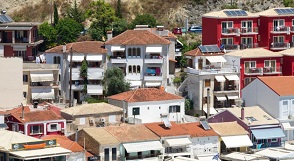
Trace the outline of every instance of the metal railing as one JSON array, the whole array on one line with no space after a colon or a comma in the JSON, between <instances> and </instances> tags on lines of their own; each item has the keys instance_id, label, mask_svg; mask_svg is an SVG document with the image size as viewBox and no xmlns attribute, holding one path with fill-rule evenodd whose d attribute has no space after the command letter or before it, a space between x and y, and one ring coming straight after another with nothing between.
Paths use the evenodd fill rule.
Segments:
<instances>
[{"instance_id":1,"label":"metal railing","mask_svg":"<svg viewBox=\"0 0 294 161\"><path fill-rule=\"evenodd\" d=\"M290 47L290 44L286 42L275 42L271 44L271 49L285 49Z\"/></svg>"},{"instance_id":2,"label":"metal railing","mask_svg":"<svg viewBox=\"0 0 294 161\"><path fill-rule=\"evenodd\" d=\"M274 26L276 27L271 27L270 31L273 33L285 33L290 32L290 27L288 26Z\"/></svg>"},{"instance_id":3,"label":"metal railing","mask_svg":"<svg viewBox=\"0 0 294 161\"><path fill-rule=\"evenodd\" d=\"M244 71L245 75L247 74L254 75L261 75L263 72L263 68L245 68L245 73Z\"/></svg>"},{"instance_id":4,"label":"metal railing","mask_svg":"<svg viewBox=\"0 0 294 161\"><path fill-rule=\"evenodd\" d=\"M263 73L266 74L270 74L281 73L282 71L282 67L264 67L263 69Z\"/></svg>"},{"instance_id":5,"label":"metal railing","mask_svg":"<svg viewBox=\"0 0 294 161\"><path fill-rule=\"evenodd\" d=\"M251 28L241 28L240 33L243 34L248 34L253 33L254 34L258 33L258 27L253 27Z\"/></svg>"},{"instance_id":6,"label":"metal railing","mask_svg":"<svg viewBox=\"0 0 294 161\"><path fill-rule=\"evenodd\" d=\"M225 50L239 50L239 45L237 44L228 44L224 45Z\"/></svg>"},{"instance_id":7,"label":"metal railing","mask_svg":"<svg viewBox=\"0 0 294 161\"><path fill-rule=\"evenodd\" d=\"M223 28L222 30L222 34L230 35L239 34L240 32L239 28Z\"/></svg>"},{"instance_id":8,"label":"metal railing","mask_svg":"<svg viewBox=\"0 0 294 161\"><path fill-rule=\"evenodd\" d=\"M258 47L258 43L253 43L255 44L242 44L240 45L240 49L254 48L257 48Z\"/></svg>"}]
</instances>

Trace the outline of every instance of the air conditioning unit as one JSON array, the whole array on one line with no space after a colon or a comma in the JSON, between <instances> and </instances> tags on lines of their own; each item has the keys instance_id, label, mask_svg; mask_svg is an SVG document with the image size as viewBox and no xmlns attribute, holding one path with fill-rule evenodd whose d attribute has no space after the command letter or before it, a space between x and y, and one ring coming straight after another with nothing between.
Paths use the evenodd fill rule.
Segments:
<instances>
[{"instance_id":1,"label":"air conditioning unit","mask_svg":"<svg viewBox=\"0 0 294 161\"><path fill-rule=\"evenodd\" d=\"M101 118L100 120L101 122L105 122L105 118Z\"/></svg>"}]
</instances>

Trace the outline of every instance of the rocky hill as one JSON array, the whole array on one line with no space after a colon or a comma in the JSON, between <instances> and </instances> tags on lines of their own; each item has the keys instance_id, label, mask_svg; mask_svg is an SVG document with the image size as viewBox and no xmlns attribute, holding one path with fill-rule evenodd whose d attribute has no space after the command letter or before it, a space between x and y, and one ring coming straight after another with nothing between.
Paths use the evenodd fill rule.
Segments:
<instances>
[{"instance_id":1,"label":"rocky hill","mask_svg":"<svg viewBox=\"0 0 294 161\"><path fill-rule=\"evenodd\" d=\"M177 26L183 26L185 19L188 19L190 24L201 24L201 15L208 12L213 11L220 10L229 6L232 4L237 7L251 12L258 12L270 8L275 7L279 7L283 6L283 0L122 0L123 15L126 19L130 20L134 18L136 14L143 13L149 13L155 16L163 25L172 27ZM1 0L0 3L1 9L4 9L17 20L22 21L45 21L50 19L51 5L51 0ZM64 10L64 6L73 4L74 0L55 0L59 7L61 14ZM78 4L82 5L83 8L87 8L89 3L92 0L77 0ZM115 7L117 0L105 0L109 3Z\"/></svg>"}]
</instances>

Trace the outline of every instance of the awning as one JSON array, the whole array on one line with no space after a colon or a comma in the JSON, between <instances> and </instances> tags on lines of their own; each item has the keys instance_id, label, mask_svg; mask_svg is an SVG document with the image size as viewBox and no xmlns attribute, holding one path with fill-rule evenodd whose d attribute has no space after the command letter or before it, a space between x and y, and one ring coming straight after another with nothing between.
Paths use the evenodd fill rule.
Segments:
<instances>
[{"instance_id":1,"label":"awning","mask_svg":"<svg viewBox=\"0 0 294 161\"><path fill-rule=\"evenodd\" d=\"M147 82L144 84L148 87L156 87L161 85L161 82Z\"/></svg>"},{"instance_id":2,"label":"awning","mask_svg":"<svg viewBox=\"0 0 294 161\"><path fill-rule=\"evenodd\" d=\"M294 130L294 127L289 124L291 123L287 122L284 122L286 123L282 123L282 126L284 130Z\"/></svg>"},{"instance_id":3,"label":"awning","mask_svg":"<svg viewBox=\"0 0 294 161\"><path fill-rule=\"evenodd\" d=\"M32 29L32 27L28 27L14 26L2 26L1 25L0 30L24 30L28 31Z\"/></svg>"},{"instance_id":4,"label":"awning","mask_svg":"<svg viewBox=\"0 0 294 161\"><path fill-rule=\"evenodd\" d=\"M72 57L72 61L77 62L82 62L84 59L84 55L82 54L78 54L80 55L73 55ZM70 55L68 55L68 60L70 63Z\"/></svg>"},{"instance_id":5,"label":"awning","mask_svg":"<svg viewBox=\"0 0 294 161\"><path fill-rule=\"evenodd\" d=\"M72 80L81 80L80 75L80 69L78 68L72 68ZM91 76L88 72L89 77L91 77Z\"/></svg>"},{"instance_id":6,"label":"awning","mask_svg":"<svg viewBox=\"0 0 294 161\"><path fill-rule=\"evenodd\" d=\"M206 59L208 59L210 63L226 62L225 58L221 56L207 56Z\"/></svg>"},{"instance_id":7,"label":"awning","mask_svg":"<svg viewBox=\"0 0 294 161\"><path fill-rule=\"evenodd\" d=\"M16 156L20 158L19 159L29 160L34 159L45 158L49 157L60 156L68 155L72 152L70 150L60 147L54 147L50 148L47 148L31 150L29 150L13 151L8 153Z\"/></svg>"},{"instance_id":8,"label":"awning","mask_svg":"<svg viewBox=\"0 0 294 161\"><path fill-rule=\"evenodd\" d=\"M167 142L168 146L173 147L179 146L183 146L188 145L193 143L187 138L177 138L175 139L166 139L165 141Z\"/></svg>"},{"instance_id":9,"label":"awning","mask_svg":"<svg viewBox=\"0 0 294 161\"><path fill-rule=\"evenodd\" d=\"M251 130L251 131L257 140L262 139L267 139L280 138L284 138L285 136L285 134L284 134L282 129L280 128L270 128L266 129L261 129Z\"/></svg>"},{"instance_id":10,"label":"awning","mask_svg":"<svg viewBox=\"0 0 294 161\"><path fill-rule=\"evenodd\" d=\"M217 81L218 82L225 82L225 80L226 80L224 76L215 76L215 78Z\"/></svg>"},{"instance_id":11,"label":"awning","mask_svg":"<svg viewBox=\"0 0 294 161\"><path fill-rule=\"evenodd\" d=\"M86 60L89 61L102 61L102 59L103 55L87 55Z\"/></svg>"},{"instance_id":12,"label":"awning","mask_svg":"<svg viewBox=\"0 0 294 161\"><path fill-rule=\"evenodd\" d=\"M290 158L292 161L294 157L294 152L290 150L279 148L267 148L262 150L261 150L255 153L257 155L259 155L271 158L280 160L283 159L289 159L289 160L290 161Z\"/></svg>"},{"instance_id":13,"label":"awning","mask_svg":"<svg viewBox=\"0 0 294 161\"><path fill-rule=\"evenodd\" d=\"M162 47L146 47L146 53L161 53L162 51Z\"/></svg>"},{"instance_id":14,"label":"awning","mask_svg":"<svg viewBox=\"0 0 294 161\"><path fill-rule=\"evenodd\" d=\"M141 86L142 82L143 81L129 81L130 83L131 88L132 87L136 87Z\"/></svg>"},{"instance_id":15,"label":"awning","mask_svg":"<svg viewBox=\"0 0 294 161\"><path fill-rule=\"evenodd\" d=\"M102 68L88 68L88 80L96 80L103 79L104 75L104 69ZM80 74L80 72L76 72L79 74Z\"/></svg>"},{"instance_id":16,"label":"awning","mask_svg":"<svg viewBox=\"0 0 294 161\"><path fill-rule=\"evenodd\" d=\"M26 51L27 50L27 46L25 45L13 45L13 51Z\"/></svg>"},{"instance_id":17,"label":"awning","mask_svg":"<svg viewBox=\"0 0 294 161\"><path fill-rule=\"evenodd\" d=\"M36 71L34 72L32 71L30 72L31 82L45 82L52 81L54 80L53 75L53 71Z\"/></svg>"},{"instance_id":18,"label":"awning","mask_svg":"<svg viewBox=\"0 0 294 161\"><path fill-rule=\"evenodd\" d=\"M226 148L231 148L244 147L248 147L253 145L249 137L247 136L249 135L240 135L236 136L225 136L221 137L226 146Z\"/></svg>"},{"instance_id":19,"label":"awning","mask_svg":"<svg viewBox=\"0 0 294 161\"><path fill-rule=\"evenodd\" d=\"M161 145L160 141L147 141L149 142L144 142L128 143L124 143L123 145L128 153L138 152L154 150L162 150L163 148L162 143Z\"/></svg>"},{"instance_id":20,"label":"awning","mask_svg":"<svg viewBox=\"0 0 294 161\"><path fill-rule=\"evenodd\" d=\"M217 114L217 111L214 109L216 108L210 107L210 114L214 114L212 115ZM205 112L206 114L207 112L207 107L203 107L203 109Z\"/></svg>"},{"instance_id":21,"label":"awning","mask_svg":"<svg viewBox=\"0 0 294 161\"><path fill-rule=\"evenodd\" d=\"M177 39L176 42L180 44L181 44L182 47L183 45L184 44Z\"/></svg>"},{"instance_id":22,"label":"awning","mask_svg":"<svg viewBox=\"0 0 294 161\"><path fill-rule=\"evenodd\" d=\"M32 100L37 99L54 99L54 89L50 88L52 87L45 88L47 87L41 88L37 88L37 87L35 88L31 88Z\"/></svg>"},{"instance_id":23,"label":"awning","mask_svg":"<svg viewBox=\"0 0 294 161\"><path fill-rule=\"evenodd\" d=\"M119 46L111 46L111 52L120 51L125 51L125 47Z\"/></svg>"},{"instance_id":24,"label":"awning","mask_svg":"<svg viewBox=\"0 0 294 161\"><path fill-rule=\"evenodd\" d=\"M90 95L102 95L103 94L103 90L102 86L98 85L87 85L87 94Z\"/></svg>"},{"instance_id":25,"label":"awning","mask_svg":"<svg viewBox=\"0 0 294 161\"><path fill-rule=\"evenodd\" d=\"M228 93L226 94L229 100L232 100L239 99L239 97L237 93Z\"/></svg>"},{"instance_id":26,"label":"awning","mask_svg":"<svg viewBox=\"0 0 294 161\"><path fill-rule=\"evenodd\" d=\"M236 75L225 75L226 78L231 81L232 80L239 80L239 77Z\"/></svg>"},{"instance_id":27,"label":"awning","mask_svg":"<svg viewBox=\"0 0 294 161\"><path fill-rule=\"evenodd\" d=\"M220 93L216 93L214 94L218 101L223 101L227 100L226 96L224 95L226 94Z\"/></svg>"}]
</instances>

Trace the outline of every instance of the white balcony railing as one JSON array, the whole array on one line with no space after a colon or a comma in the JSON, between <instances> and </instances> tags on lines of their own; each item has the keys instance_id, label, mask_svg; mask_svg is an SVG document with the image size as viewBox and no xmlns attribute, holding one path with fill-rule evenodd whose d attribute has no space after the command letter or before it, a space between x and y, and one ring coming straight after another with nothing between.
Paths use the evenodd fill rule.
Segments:
<instances>
[{"instance_id":1,"label":"white balcony railing","mask_svg":"<svg viewBox=\"0 0 294 161\"><path fill-rule=\"evenodd\" d=\"M242 35L257 34L258 34L258 27L254 27L252 28L241 28L240 32Z\"/></svg>"},{"instance_id":2,"label":"white balcony railing","mask_svg":"<svg viewBox=\"0 0 294 161\"><path fill-rule=\"evenodd\" d=\"M273 50L282 50L290 48L290 43L284 42L274 42L276 43L272 43L270 49Z\"/></svg>"},{"instance_id":3,"label":"white balcony railing","mask_svg":"<svg viewBox=\"0 0 294 161\"><path fill-rule=\"evenodd\" d=\"M147 81L162 81L163 79L162 74L156 75L145 74L144 76L144 80Z\"/></svg>"},{"instance_id":4,"label":"white balcony railing","mask_svg":"<svg viewBox=\"0 0 294 161\"><path fill-rule=\"evenodd\" d=\"M270 32L274 34L276 33L277 34L287 33L288 35L290 32L290 27L288 26L274 26L276 27L271 27L271 28Z\"/></svg>"},{"instance_id":5,"label":"white balcony railing","mask_svg":"<svg viewBox=\"0 0 294 161\"><path fill-rule=\"evenodd\" d=\"M240 33L240 29L238 28L223 28L222 31L222 35L239 35Z\"/></svg>"},{"instance_id":6,"label":"white balcony railing","mask_svg":"<svg viewBox=\"0 0 294 161\"><path fill-rule=\"evenodd\" d=\"M104 69L102 68L88 68L88 80L99 80L103 79L104 75Z\"/></svg>"},{"instance_id":7,"label":"white balcony railing","mask_svg":"<svg viewBox=\"0 0 294 161\"><path fill-rule=\"evenodd\" d=\"M118 57L120 56L116 57L112 56L110 58L110 62L113 63L124 63L128 62L126 61L126 57L124 56Z\"/></svg>"},{"instance_id":8,"label":"white balcony railing","mask_svg":"<svg viewBox=\"0 0 294 161\"><path fill-rule=\"evenodd\" d=\"M162 58L154 59L149 59L145 58L144 62L145 60L145 63L149 63L162 64L163 63L163 59Z\"/></svg>"},{"instance_id":9,"label":"white balcony railing","mask_svg":"<svg viewBox=\"0 0 294 161\"><path fill-rule=\"evenodd\" d=\"M185 72L192 74L201 75L206 75L220 73L235 73L239 71L235 68L216 68L204 69L198 70L200 69L195 69L188 67L189 68L185 69Z\"/></svg>"}]
</instances>

